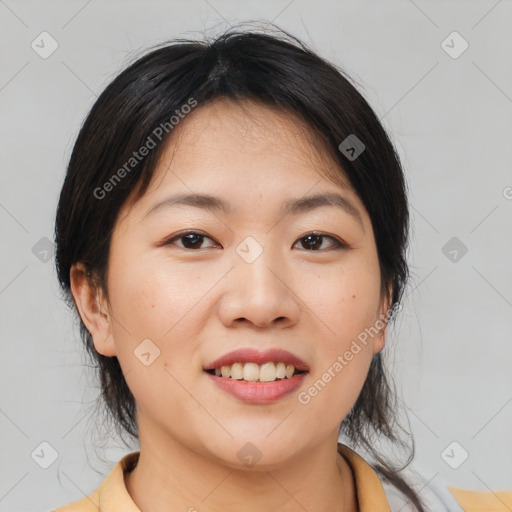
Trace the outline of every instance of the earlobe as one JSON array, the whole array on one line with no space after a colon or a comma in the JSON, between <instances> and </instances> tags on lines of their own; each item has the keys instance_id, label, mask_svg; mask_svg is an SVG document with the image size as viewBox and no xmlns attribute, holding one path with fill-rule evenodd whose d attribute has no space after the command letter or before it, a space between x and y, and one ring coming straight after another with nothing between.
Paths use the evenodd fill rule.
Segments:
<instances>
[{"instance_id":1,"label":"earlobe","mask_svg":"<svg viewBox=\"0 0 512 512\"><path fill-rule=\"evenodd\" d=\"M373 348L373 353L374 355L380 352L384 348L385 344L385 340L386 334L385 327L374 337Z\"/></svg>"},{"instance_id":2,"label":"earlobe","mask_svg":"<svg viewBox=\"0 0 512 512\"><path fill-rule=\"evenodd\" d=\"M390 285L387 295L383 298L380 313L375 323L375 326L379 331L375 336L373 340L373 354L379 353L384 347L386 342L386 338L387 326L390 316L391 312L392 292L392 288Z\"/></svg>"},{"instance_id":3,"label":"earlobe","mask_svg":"<svg viewBox=\"0 0 512 512\"><path fill-rule=\"evenodd\" d=\"M111 316L108 312L108 304L101 289L95 285L87 274L85 266L81 263L77 263L72 266L70 273L71 291L80 316L84 324L92 337L96 351L105 356L111 357L116 355L114 342L112 332L112 321Z\"/></svg>"}]
</instances>

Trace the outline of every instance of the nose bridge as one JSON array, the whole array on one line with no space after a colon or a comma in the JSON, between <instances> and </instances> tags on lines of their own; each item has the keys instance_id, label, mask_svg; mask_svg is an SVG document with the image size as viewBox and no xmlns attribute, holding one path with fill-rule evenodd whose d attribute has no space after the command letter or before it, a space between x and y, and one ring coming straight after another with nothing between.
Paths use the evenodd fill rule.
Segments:
<instances>
[{"instance_id":1,"label":"nose bridge","mask_svg":"<svg viewBox=\"0 0 512 512\"><path fill-rule=\"evenodd\" d=\"M243 318L259 326L263 326L271 323L275 320L284 318L291 322L296 322L298 315L298 305L294 294L286 283L289 279L289 274L286 270L286 262L279 259L279 250L262 245L253 237L247 237L236 248L232 271L229 276L229 285L222 303L223 320L228 323L235 320Z\"/></svg>"},{"instance_id":2,"label":"nose bridge","mask_svg":"<svg viewBox=\"0 0 512 512\"><path fill-rule=\"evenodd\" d=\"M265 246L252 236L247 236L236 248L235 268L237 273L242 281L242 286L252 288L248 292L257 298L262 293L268 302L274 295L282 293L282 282L276 276L282 266L277 255L278 251L265 242Z\"/></svg>"}]
</instances>

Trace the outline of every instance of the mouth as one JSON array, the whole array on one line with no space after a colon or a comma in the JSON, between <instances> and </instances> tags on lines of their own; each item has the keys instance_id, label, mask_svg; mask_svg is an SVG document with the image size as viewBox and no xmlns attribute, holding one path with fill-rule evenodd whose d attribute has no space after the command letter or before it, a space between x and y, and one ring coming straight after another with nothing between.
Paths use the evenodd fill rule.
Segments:
<instances>
[{"instance_id":1,"label":"mouth","mask_svg":"<svg viewBox=\"0 0 512 512\"><path fill-rule=\"evenodd\" d=\"M231 365L225 365L204 371L211 375L226 379L239 380L250 382L270 382L288 379L300 374L307 373L307 370L301 370L290 364L286 364L281 361L270 361L261 365L251 362L237 362Z\"/></svg>"},{"instance_id":2,"label":"mouth","mask_svg":"<svg viewBox=\"0 0 512 512\"><path fill-rule=\"evenodd\" d=\"M271 382L289 379L302 374L310 372L305 362L297 356L287 351L280 349L272 349L264 351L260 351L253 349L240 349L229 353L219 358L203 368L203 371L213 376L223 379L236 380L250 382Z\"/></svg>"},{"instance_id":3,"label":"mouth","mask_svg":"<svg viewBox=\"0 0 512 512\"><path fill-rule=\"evenodd\" d=\"M286 351L280 350L268 350L264 352L260 352L253 349L243 349L229 353L203 368L203 373L218 389L243 403L251 405L269 405L291 396L297 390L302 386L309 373L309 368L301 359Z\"/></svg>"}]
</instances>

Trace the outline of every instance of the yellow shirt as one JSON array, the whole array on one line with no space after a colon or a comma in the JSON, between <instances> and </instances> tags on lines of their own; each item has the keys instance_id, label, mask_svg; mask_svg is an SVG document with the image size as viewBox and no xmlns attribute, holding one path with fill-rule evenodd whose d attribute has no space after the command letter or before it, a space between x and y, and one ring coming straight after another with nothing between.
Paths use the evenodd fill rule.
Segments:
<instances>
[{"instance_id":1,"label":"yellow shirt","mask_svg":"<svg viewBox=\"0 0 512 512\"><path fill-rule=\"evenodd\" d=\"M141 512L131 498L126 488L124 480L124 473L129 472L136 466L140 452L133 452L125 456L118 462L98 488L88 496L56 509L51 512ZM351 468L354 476L359 506L359 512L405 512L412 509L406 507L407 501L395 498L387 484L383 485L374 469L360 456L346 445L338 443L338 451L345 459ZM491 512L510 512L512 508L512 492L485 492L471 491L449 487L451 493L449 503L442 500L434 502L432 511Z\"/></svg>"}]
</instances>

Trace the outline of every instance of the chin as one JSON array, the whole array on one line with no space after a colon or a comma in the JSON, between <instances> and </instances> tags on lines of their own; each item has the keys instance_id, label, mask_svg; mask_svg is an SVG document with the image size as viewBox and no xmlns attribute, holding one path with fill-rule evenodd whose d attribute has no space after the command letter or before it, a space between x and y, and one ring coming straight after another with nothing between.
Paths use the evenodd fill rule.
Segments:
<instances>
[{"instance_id":1,"label":"chin","mask_svg":"<svg viewBox=\"0 0 512 512\"><path fill-rule=\"evenodd\" d=\"M276 435L275 439L270 438L265 439L265 435L262 435L260 430L259 434L255 435L253 439L248 435L226 439L226 446L221 443L214 442L213 446L207 447L212 455L222 464L236 470L259 471L267 471L279 469L289 464L297 452L297 443L292 441L292 436L287 436L284 440L282 436ZM288 443L283 443L286 439Z\"/></svg>"}]
</instances>

